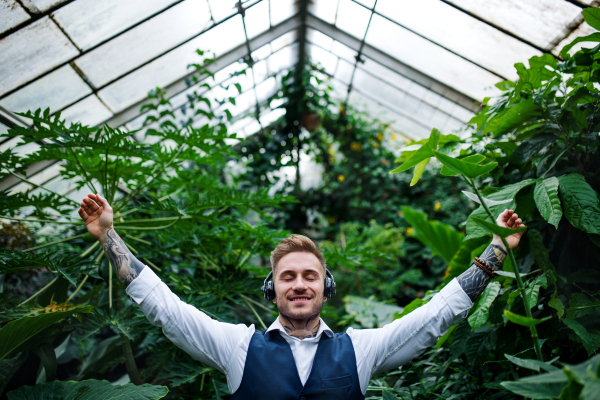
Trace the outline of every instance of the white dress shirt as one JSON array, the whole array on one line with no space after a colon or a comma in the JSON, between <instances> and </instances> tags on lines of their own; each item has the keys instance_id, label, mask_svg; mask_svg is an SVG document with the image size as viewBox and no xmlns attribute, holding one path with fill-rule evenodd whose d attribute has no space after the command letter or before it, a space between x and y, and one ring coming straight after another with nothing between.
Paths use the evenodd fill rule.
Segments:
<instances>
[{"instance_id":1,"label":"white dress shirt","mask_svg":"<svg viewBox=\"0 0 600 400\"><path fill-rule=\"evenodd\" d=\"M152 324L162 327L163 333L176 345L194 358L225 373L230 393L234 393L240 386L250 341L255 331L254 325L232 324L216 321L194 307L181 301L160 279L150 268L146 267L126 289L127 294L136 302ZM365 394L371 376L404 365L434 344L450 327L466 317L473 304L455 278L426 304L407 315L381 328L373 329L357 329L349 328L346 332L351 339L355 352L361 391ZM279 330L281 335L290 345L302 384L306 382L311 371L318 344L322 334L333 335L331 330L322 319L316 337L301 340L288 335L278 319L267 330Z\"/></svg>"}]
</instances>

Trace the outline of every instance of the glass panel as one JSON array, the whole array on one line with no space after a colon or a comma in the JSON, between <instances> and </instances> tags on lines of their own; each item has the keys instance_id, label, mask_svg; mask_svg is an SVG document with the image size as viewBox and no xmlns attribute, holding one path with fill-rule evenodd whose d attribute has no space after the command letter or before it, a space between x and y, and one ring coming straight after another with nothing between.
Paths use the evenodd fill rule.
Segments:
<instances>
[{"instance_id":1,"label":"glass panel","mask_svg":"<svg viewBox=\"0 0 600 400\"><path fill-rule=\"evenodd\" d=\"M328 23L333 24L336 22L336 15L337 13L339 0L315 0L309 3L308 9L310 13Z\"/></svg>"},{"instance_id":2,"label":"glass panel","mask_svg":"<svg viewBox=\"0 0 600 400\"><path fill-rule=\"evenodd\" d=\"M472 118L475 114L469 110L457 105L452 114L457 119L466 123Z\"/></svg>"},{"instance_id":3,"label":"glass panel","mask_svg":"<svg viewBox=\"0 0 600 400\"><path fill-rule=\"evenodd\" d=\"M357 70L354 77L353 87L371 98L376 98L381 103L391 109L396 110L400 113L404 113L411 114L417 112L420 107L422 102L414 98L386 83L370 75L362 70Z\"/></svg>"},{"instance_id":4,"label":"glass panel","mask_svg":"<svg viewBox=\"0 0 600 400\"><path fill-rule=\"evenodd\" d=\"M293 30L283 35L278 38L271 41L271 51L274 53L279 50L297 41L298 37L298 30Z\"/></svg>"},{"instance_id":5,"label":"glass panel","mask_svg":"<svg viewBox=\"0 0 600 400\"><path fill-rule=\"evenodd\" d=\"M95 87L99 87L124 74L159 54L172 48L208 27L211 22L208 6L205 0L187 0L113 39L79 58L75 61L77 65L90 80Z\"/></svg>"},{"instance_id":6,"label":"glass panel","mask_svg":"<svg viewBox=\"0 0 600 400\"><path fill-rule=\"evenodd\" d=\"M585 22L582 22L580 26L575 30L566 38L561 41L552 51L553 55L558 55L562 48L571 42L576 38L582 36L587 36L597 31ZM575 45L568 53L573 54L578 51L583 47L588 48L593 48L596 44L592 42L583 42Z\"/></svg>"},{"instance_id":7,"label":"glass panel","mask_svg":"<svg viewBox=\"0 0 600 400\"><path fill-rule=\"evenodd\" d=\"M48 10L65 2L69 0L22 0L22 4L29 9L31 13L37 14Z\"/></svg>"},{"instance_id":8,"label":"glass panel","mask_svg":"<svg viewBox=\"0 0 600 400\"><path fill-rule=\"evenodd\" d=\"M375 0L356 0L357 2L362 4L371 9L372 9L375 4Z\"/></svg>"},{"instance_id":9,"label":"glass panel","mask_svg":"<svg viewBox=\"0 0 600 400\"><path fill-rule=\"evenodd\" d=\"M270 74L275 74L296 64L298 60L298 44L294 44L280 50L269 57L268 61L269 69Z\"/></svg>"},{"instance_id":10,"label":"glass panel","mask_svg":"<svg viewBox=\"0 0 600 400\"><path fill-rule=\"evenodd\" d=\"M274 26L288 19L297 13L298 7L294 3L296 2L293 0L269 0L270 6L270 10L271 26Z\"/></svg>"},{"instance_id":11,"label":"glass panel","mask_svg":"<svg viewBox=\"0 0 600 400\"><path fill-rule=\"evenodd\" d=\"M89 87L69 65L65 65L6 97L0 100L0 105L13 112L24 112L28 110L35 110L39 108L45 109L49 107L53 113L93 92Z\"/></svg>"},{"instance_id":12,"label":"glass panel","mask_svg":"<svg viewBox=\"0 0 600 400\"><path fill-rule=\"evenodd\" d=\"M230 84L230 82L226 83L227 80L231 79L232 75L239 71L246 70L246 75L240 75L234 80L241 84L244 91L253 86L251 70L248 68L246 63L240 61L236 61L215 73L214 83L210 78L208 82L211 86L215 83L221 83Z\"/></svg>"},{"instance_id":13,"label":"glass panel","mask_svg":"<svg viewBox=\"0 0 600 400\"><path fill-rule=\"evenodd\" d=\"M316 30L311 28L307 28L307 32L306 33L308 41L331 52L334 40L328 36Z\"/></svg>"},{"instance_id":14,"label":"glass panel","mask_svg":"<svg viewBox=\"0 0 600 400\"><path fill-rule=\"evenodd\" d=\"M500 80L497 76L479 67L404 29L390 21L378 15L374 15L367 37L367 42L382 51L429 76L471 97L480 101L485 97L498 93L498 89L486 89L491 87ZM395 40L390 40L391 36Z\"/></svg>"},{"instance_id":15,"label":"glass panel","mask_svg":"<svg viewBox=\"0 0 600 400\"><path fill-rule=\"evenodd\" d=\"M82 100L70 107L64 110L61 114L68 122L77 122L91 126L96 126L114 116L94 94Z\"/></svg>"},{"instance_id":16,"label":"glass panel","mask_svg":"<svg viewBox=\"0 0 600 400\"><path fill-rule=\"evenodd\" d=\"M354 50L346 46L339 42L335 41L334 42L332 48L332 53L352 63L356 63L356 59L357 51Z\"/></svg>"},{"instance_id":17,"label":"glass panel","mask_svg":"<svg viewBox=\"0 0 600 400\"><path fill-rule=\"evenodd\" d=\"M246 10L245 17L246 30L249 40L255 37L261 33L266 31L270 28L269 21L269 2L264 0L259 3Z\"/></svg>"},{"instance_id":18,"label":"glass panel","mask_svg":"<svg viewBox=\"0 0 600 400\"><path fill-rule=\"evenodd\" d=\"M488 0L484 1L476 0L450 0L450 2L478 16L539 46L544 48L581 13L581 8L567 1L561 0Z\"/></svg>"},{"instance_id":19,"label":"glass panel","mask_svg":"<svg viewBox=\"0 0 600 400\"><path fill-rule=\"evenodd\" d=\"M261 124L266 127L277 120L281 117L286 114L286 110L281 108L279 109L273 110L263 113L260 117Z\"/></svg>"},{"instance_id":20,"label":"glass panel","mask_svg":"<svg viewBox=\"0 0 600 400\"><path fill-rule=\"evenodd\" d=\"M276 93L278 89L278 85L277 81L273 76L260 84L256 86L256 94L258 98L259 104L265 101Z\"/></svg>"},{"instance_id":21,"label":"glass panel","mask_svg":"<svg viewBox=\"0 0 600 400\"><path fill-rule=\"evenodd\" d=\"M256 78L256 83L259 83L265 80L269 74L268 69L268 60L264 60L257 63L253 66L254 74L255 80Z\"/></svg>"},{"instance_id":22,"label":"glass panel","mask_svg":"<svg viewBox=\"0 0 600 400\"><path fill-rule=\"evenodd\" d=\"M95 0L76 0L57 10L53 15L54 19L64 30L80 49L87 49L115 35L133 25L158 12L177 0L105 0L101 1Z\"/></svg>"},{"instance_id":23,"label":"glass panel","mask_svg":"<svg viewBox=\"0 0 600 400\"><path fill-rule=\"evenodd\" d=\"M30 19L28 13L22 8L20 4L13 0L0 2L0 34L7 31L12 28Z\"/></svg>"},{"instance_id":24,"label":"glass panel","mask_svg":"<svg viewBox=\"0 0 600 400\"><path fill-rule=\"evenodd\" d=\"M335 78L341 81L346 84L350 84L353 71L354 71L354 65L349 63L344 60L339 60L338 62L337 69L335 73Z\"/></svg>"},{"instance_id":25,"label":"glass panel","mask_svg":"<svg viewBox=\"0 0 600 400\"><path fill-rule=\"evenodd\" d=\"M377 3L376 10L391 19L441 45L506 78L513 80L518 78L514 67L515 63L524 61L535 55L541 55L541 52L458 10L437 0L405 1L382 0ZM396 38L390 42L398 42ZM422 17L427 14L427 18Z\"/></svg>"},{"instance_id":26,"label":"glass panel","mask_svg":"<svg viewBox=\"0 0 600 400\"><path fill-rule=\"evenodd\" d=\"M251 56L254 61L262 60L268 57L271 53L271 48L270 43L269 43L255 50L251 53Z\"/></svg>"},{"instance_id":27,"label":"glass panel","mask_svg":"<svg viewBox=\"0 0 600 400\"><path fill-rule=\"evenodd\" d=\"M2 68L0 75L0 96L9 91L34 79L44 73L78 55L79 53L76 49L60 30L47 16L12 34L0 41L0 64Z\"/></svg>"},{"instance_id":28,"label":"glass panel","mask_svg":"<svg viewBox=\"0 0 600 400\"><path fill-rule=\"evenodd\" d=\"M350 103L357 108L366 112L371 116L384 122L391 123L392 128L397 132L406 137L415 140L419 140L428 137L431 130L419 124L414 121L392 111L372 100L353 91L350 96Z\"/></svg>"},{"instance_id":29,"label":"glass panel","mask_svg":"<svg viewBox=\"0 0 600 400\"><path fill-rule=\"evenodd\" d=\"M113 112L118 112L140 100L145 98L149 90L158 86L164 87L187 75L191 71L186 67L190 64L200 62L200 57L195 53L196 49L212 50L217 57L244 43L243 27L241 17L238 15L209 30L197 38L175 49L101 90L98 95Z\"/></svg>"},{"instance_id":30,"label":"glass panel","mask_svg":"<svg viewBox=\"0 0 600 400\"><path fill-rule=\"evenodd\" d=\"M211 12L215 22L218 22L233 14L237 12L237 8L235 5L237 2L237 0L208 0L210 7Z\"/></svg>"},{"instance_id":31,"label":"glass panel","mask_svg":"<svg viewBox=\"0 0 600 400\"><path fill-rule=\"evenodd\" d=\"M229 109L233 116L239 115L251 109L254 109L256 104L256 98L253 90L251 90L235 97L236 105L230 104L231 103L226 104L226 108Z\"/></svg>"},{"instance_id":32,"label":"glass panel","mask_svg":"<svg viewBox=\"0 0 600 400\"><path fill-rule=\"evenodd\" d=\"M9 128L5 125L1 123L0 124L0 135L6 134L7 133ZM0 151L4 151L2 150L0 150Z\"/></svg>"},{"instance_id":33,"label":"glass panel","mask_svg":"<svg viewBox=\"0 0 600 400\"><path fill-rule=\"evenodd\" d=\"M369 20L371 12L350 0L340 0L336 24L337 27L349 33L357 38L362 39L364 36Z\"/></svg>"},{"instance_id":34,"label":"glass panel","mask_svg":"<svg viewBox=\"0 0 600 400\"><path fill-rule=\"evenodd\" d=\"M338 59L337 57L325 50L317 46L313 45L308 45L308 53L314 62L321 64L321 65L329 75L334 75Z\"/></svg>"}]
</instances>

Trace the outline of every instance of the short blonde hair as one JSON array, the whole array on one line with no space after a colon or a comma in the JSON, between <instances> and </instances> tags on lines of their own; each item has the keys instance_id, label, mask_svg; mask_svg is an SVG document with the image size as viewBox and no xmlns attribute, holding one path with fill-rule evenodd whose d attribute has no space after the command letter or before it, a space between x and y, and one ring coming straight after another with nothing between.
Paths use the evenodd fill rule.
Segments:
<instances>
[{"instance_id":1,"label":"short blonde hair","mask_svg":"<svg viewBox=\"0 0 600 400\"><path fill-rule=\"evenodd\" d=\"M317 245L308 237L301 235L292 235L282 240L281 240L271 253L270 260L273 273L275 273L275 270L280 260L286 255L295 252L301 252L310 253L316 256L320 264L324 278L326 275L326 264L323 255Z\"/></svg>"}]
</instances>

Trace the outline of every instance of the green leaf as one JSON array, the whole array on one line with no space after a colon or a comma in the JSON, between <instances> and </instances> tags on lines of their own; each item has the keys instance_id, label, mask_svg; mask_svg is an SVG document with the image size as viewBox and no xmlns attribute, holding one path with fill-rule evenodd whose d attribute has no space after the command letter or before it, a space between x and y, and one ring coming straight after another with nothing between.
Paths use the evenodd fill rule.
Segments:
<instances>
[{"instance_id":1,"label":"green leaf","mask_svg":"<svg viewBox=\"0 0 600 400\"><path fill-rule=\"evenodd\" d=\"M509 198L513 199L520 190L536 182L534 179L527 179L520 182L503 187L501 190L487 195L488 199L500 201L501 200L509 199ZM474 239L488 235L489 233L469 219L468 218L466 228L468 236L464 239L466 240ZM512 209L517 205L513 202L508 204L489 207L494 216L499 215L505 208ZM484 208L480 206L470 216L476 216L487 220L488 218L487 214Z\"/></svg>"},{"instance_id":2,"label":"green leaf","mask_svg":"<svg viewBox=\"0 0 600 400\"><path fill-rule=\"evenodd\" d=\"M50 381L54 380L55 375L57 367L57 361L55 352L53 347L49 343L45 343L33 350L35 354L39 357L44 367L46 381Z\"/></svg>"},{"instance_id":3,"label":"green leaf","mask_svg":"<svg viewBox=\"0 0 600 400\"><path fill-rule=\"evenodd\" d=\"M560 200L558 195L559 181L556 177L552 177L537 182L534 191L534 199L538 209L543 218L558 229L558 224L562 216L562 210Z\"/></svg>"},{"instance_id":4,"label":"green leaf","mask_svg":"<svg viewBox=\"0 0 600 400\"><path fill-rule=\"evenodd\" d=\"M430 160L430 158L426 158L415 166L413 177L410 183L410 186L414 186L418 181L422 175L424 171Z\"/></svg>"},{"instance_id":5,"label":"green leaf","mask_svg":"<svg viewBox=\"0 0 600 400\"><path fill-rule=\"evenodd\" d=\"M242 92L242 88L240 83L234 83L234 85L236 88L239 94L243 93Z\"/></svg>"},{"instance_id":6,"label":"green leaf","mask_svg":"<svg viewBox=\"0 0 600 400\"><path fill-rule=\"evenodd\" d=\"M0 361L0 395L1 395L13 376L21 366L26 359L28 354L27 352L21 352L14 357L10 359L6 358Z\"/></svg>"},{"instance_id":7,"label":"green leaf","mask_svg":"<svg viewBox=\"0 0 600 400\"><path fill-rule=\"evenodd\" d=\"M546 248L543 243L542 237L538 230L533 229L529 230L527 234L529 241L531 253L534 259L543 271L547 273L550 279L551 283L555 282L556 271L554 266L551 262L549 258L549 254Z\"/></svg>"},{"instance_id":8,"label":"green leaf","mask_svg":"<svg viewBox=\"0 0 600 400\"><path fill-rule=\"evenodd\" d=\"M585 129L587 130L589 125L587 120L587 116L585 112L580 110L579 110L577 106L574 106L572 110L573 116L577 124L580 128Z\"/></svg>"},{"instance_id":9,"label":"green leaf","mask_svg":"<svg viewBox=\"0 0 600 400\"><path fill-rule=\"evenodd\" d=\"M595 29L600 31L600 10L596 8L585 8L582 13L586 22L592 27Z\"/></svg>"},{"instance_id":10,"label":"green leaf","mask_svg":"<svg viewBox=\"0 0 600 400\"><path fill-rule=\"evenodd\" d=\"M475 332L471 334L465 348L465 353L471 365L477 365L483 363L488 358L488 354L495 344L497 336L495 329L481 332Z\"/></svg>"},{"instance_id":11,"label":"green leaf","mask_svg":"<svg viewBox=\"0 0 600 400\"><path fill-rule=\"evenodd\" d=\"M568 382L567 386L565 386L561 392L559 399L564 400L579 400L581 392L585 383L577 374L573 372L569 366L565 366L563 369L563 373L567 376Z\"/></svg>"},{"instance_id":12,"label":"green leaf","mask_svg":"<svg viewBox=\"0 0 600 400\"><path fill-rule=\"evenodd\" d=\"M548 285L546 275L544 274L529 282L525 290L525 294L528 300L530 308L532 308L536 306L538 300L539 292L540 288L547 288Z\"/></svg>"},{"instance_id":13,"label":"green leaf","mask_svg":"<svg viewBox=\"0 0 600 400\"><path fill-rule=\"evenodd\" d=\"M497 235L501 237L506 237L516 233L521 232L527 229L524 225L523 227L514 229L502 227L495 223L489 222L479 217L475 216L471 216L469 219L488 233Z\"/></svg>"},{"instance_id":14,"label":"green leaf","mask_svg":"<svg viewBox=\"0 0 600 400\"><path fill-rule=\"evenodd\" d=\"M540 375L536 375L524 378L514 382L502 382L501 385L512 392L525 398L538 399L554 399L559 397L562 390L567 385L567 379L562 370L560 370Z\"/></svg>"},{"instance_id":15,"label":"green leaf","mask_svg":"<svg viewBox=\"0 0 600 400\"><path fill-rule=\"evenodd\" d=\"M474 154L476 155L471 155L461 159L463 161L474 164L478 164L487 158L483 155L479 154ZM459 175L459 173L443 165L441 171L440 169L440 174L446 176L454 176Z\"/></svg>"},{"instance_id":16,"label":"green leaf","mask_svg":"<svg viewBox=\"0 0 600 400\"><path fill-rule=\"evenodd\" d=\"M560 320L562 321L572 330L573 330L584 346L589 356L594 353L597 347L589 333L583 325L579 322L575 320L568 318L564 318Z\"/></svg>"},{"instance_id":17,"label":"green leaf","mask_svg":"<svg viewBox=\"0 0 600 400\"><path fill-rule=\"evenodd\" d=\"M560 369L551 365L551 364L543 362L538 360L532 359L523 359L513 356L507 354L503 354L507 359L513 363L521 367L533 370L538 372L542 369L548 372L559 371Z\"/></svg>"},{"instance_id":18,"label":"green leaf","mask_svg":"<svg viewBox=\"0 0 600 400\"><path fill-rule=\"evenodd\" d=\"M476 308L472 314L468 317L468 321L472 328L472 329L476 329L480 327L487 322L489 315L489 309L492 303L498 295L501 287L499 282L491 282L486 288L480 297Z\"/></svg>"},{"instance_id":19,"label":"green leaf","mask_svg":"<svg viewBox=\"0 0 600 400\"><path fill-rule=\"evenodd\" d=\"M415 166L420 163L426 159L428 159L434 154L431 152L437 148L440 135L440 131L434 128L427 142L412 155L406 162L390 172L391 173L397 173L405 171Z\"/></svg>"},{"instance_id":20,"label":"green leaf","mask_svg":"<svg viewBox=\"0 0 600 400\"><path fill-rule=\"evenodd\" d=\"M59 311L20 318L20 319L10 322L0 329L0 360L3 359L27 340L51 325L63 319L78 313L86 313L92 311L92 306L82 306L63 311Z\"/></svg>"},{"instance_id":21,"label":"green leaf","mask_svg":"<svg viewBox=\"0 0 600 400\"><path fill-rule=\"evenodd\" d=\"M566 58L567 55L570 49L575 45L582 42L600 42L600 32L595 32L590 35L586 36L578 37L572 41L572 42L567 45L563 47L559 54L561 57Z\"/></svg>"},{"instance_id":22,"label":"green leaf","mask_svg":"<svg viewBox=\"0 0 600 400\"><path fill-rule=\"evenodd\" d=\"M524 316L519 315L508 310L504 310L504 314L508 320L519 325L530 327L535 326L552 318L551 315L545 318L539 319L531 318Z\"/></svg>"},{"instance_id":23,"label":"green leaf","mask_svg":"<svg viewBox=\"0 0 600 400\"><path fill-rule=\"evenodd\" d=\"M348 295L343 298L343 302L345 303L345 309L348 314L353 316L356 321L366 328L373 328L382 327L393 321L395 316L403 311L403 308L392 304L388 304L376 301L372 297L366 298L356 296Z\"/></svg>"},{"instance_id":24,"label":"green leaf","mask_svg":"<svg viewBox=\"0 0 600 400\"><path fill-rule=\"evenodd\" d=\"M551 300L549 300L548 305L552 308L556 310L559 319L563 317L564 313L564 305L560 299L557 295L556 291L552 296Z\"/></svg>"},{"instance_id":25,"label":"green leaf","mask_svg":"<svg viewBox=\"0 0 600 400\"><path fill-rule=\"evenodd\" d=\"M455 333L450 349L449 361L453 361L462 354L463 354L466 348L468 342L472 334L470 326L467 321L462 321L455 330Z\"/></svg>"},{"instance_id":26,"label":"green leaf","mask_svg":"<svg viewBox=\"0 0 600 400\"><path fill-rule=\"evenodd\" d=\"M438 255L444 259L446 263L450 262L459 248L464 235L453 228L453 227L434 220L427 220L427 215L404 205L402 208L403 218L410 224L414 231L413 235L426 246L430 248L434 254Z\"/></svg>"},{"instance_id":27,"label":"green leaf","mask_svg":"<svg viewBox=\"0 0 600 400\"><path fill-rule=\"evenodd\" d=\"M482 196L482 198L486 205L489 207L497 205L505 204L509 203L513 200L512 199L508 199L497 201L486 198ZM478 204L482 204L477 194L466 191L463 190L462 193L470 199Z\"/></svg>"},{"instance_id":28,"label":"green leaf","mask_svg":"<svg viewBox=\"0 0 600 400\"><path fill-rule=\"evenodd\" d=\"M495 169L498 164L495 162L481 166L476 164L469 163L462 160L457 159L436 151L433 151L433 153L439 161L450 169L472 179L490 172Z\"/></svg>"},{"instance_id":29,"label":"green leaf","mask_svg":"<svg viewBox=\"0 0 600 400\"><path fill-rule=\"evenodd\" d=\"M128 384L120 386L113 386L109 381L92 380L80 381L82 382L68 381L56 381L40 384L31 387L25 386L8 393L8 400L56 400L60 399L69 400L91 400L93 399L114 400L120 399L125 400L151 400L160 399L167 395L168 391L167 387L145 384L137 386L133 384Z\"/></svg>"},{"instance_id":30,"label":"green leaf","mask_svg":"<svg viewBox=\"0 0 600 400\"><path fill-rule=\"evenodd\" d=\"M384 400L398 400L398 397L394 395L389 391L385 389L383 389L382 398Z\"/></svg>"},{"instance_id":31,"label":"green leaf","mask_svg":"<svg viewBox=\"0 0 600 400\"><path fill-rule=\"evenodd\" d=\"M534 116L540 115L540 106L534 103L534 102L531 98L530 100L524 101L502 111L490 119L487 123L483 131L485 133L493 132L497 136L505 133L517 126L525 122Z\"/></svg>"},{"instance_id":32,"label":"green leaf","mask_svg":"<svg viewBox=\"0 0 600 400\"><path fill-rule=\"evenodd\" d=\"M576 173L565 175L559 177L559 191L562 201L565 216L572 225L585 232L593 234L600 234L600 205L596 193L585 180L583 176Z\"/></svg>"}]
</instances>

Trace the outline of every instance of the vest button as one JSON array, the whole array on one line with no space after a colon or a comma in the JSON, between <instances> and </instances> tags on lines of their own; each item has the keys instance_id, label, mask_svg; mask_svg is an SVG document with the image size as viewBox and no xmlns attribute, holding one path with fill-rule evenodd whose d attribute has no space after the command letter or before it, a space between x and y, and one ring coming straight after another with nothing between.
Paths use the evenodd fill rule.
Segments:
<instances>
[{"instance_id":1,"label":"vest button","mask_svg":"<svg viewBox=\"0 0 600 400\"><path fill-rule=\"evenodd\" d=\"M305 397L301 397L301 399L299 400L306 400L306 398Z\"/></svg>"}]
</instances>

